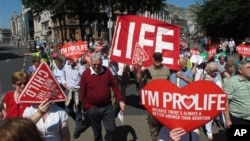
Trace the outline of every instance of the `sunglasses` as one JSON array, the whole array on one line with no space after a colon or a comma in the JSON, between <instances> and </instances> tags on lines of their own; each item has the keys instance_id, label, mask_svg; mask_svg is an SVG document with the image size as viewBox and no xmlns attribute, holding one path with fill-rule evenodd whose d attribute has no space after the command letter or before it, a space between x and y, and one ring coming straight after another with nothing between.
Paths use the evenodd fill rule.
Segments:
<instances>
[{"instance_id":1,"label":"sunglasses","mask_svg":"<svg viewBox=\"0 0 250 141\"><path fill-rule=\"evenodd\" d=\"M24 86L28 83L26 82L17 82L16 85L20 87L20 86L24 85Z\"/></svg>"}]
</instances>

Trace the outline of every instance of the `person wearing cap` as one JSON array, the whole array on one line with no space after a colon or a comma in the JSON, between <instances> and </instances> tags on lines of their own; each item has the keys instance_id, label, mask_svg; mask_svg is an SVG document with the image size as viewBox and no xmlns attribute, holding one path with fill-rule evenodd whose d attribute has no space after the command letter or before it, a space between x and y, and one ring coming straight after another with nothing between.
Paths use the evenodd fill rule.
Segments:
<instances>
[{"instance_id":1,"label":"person wearing cap","mask_svg":"<svg viewBox=\"0 0 250 141\"><path fill-rule=\"evenodd\" d=\"M166 65L165 67L162 63L163 60L162 53L158 52L155 52L153 55L153 65L149 66L149 67L142 71L141 68L142 62L137 62L139 63L139 67L136 74L137 82L140 83L140 87L142 87L148 82L155 79L164 79L169 80L170 76L170 70ZM148 114L148 121L150 133L152 140L153 141L157 141L158 139L159 131L162 126L162 124L155 119L149 112Z\"/></svg>"}]
</instances>

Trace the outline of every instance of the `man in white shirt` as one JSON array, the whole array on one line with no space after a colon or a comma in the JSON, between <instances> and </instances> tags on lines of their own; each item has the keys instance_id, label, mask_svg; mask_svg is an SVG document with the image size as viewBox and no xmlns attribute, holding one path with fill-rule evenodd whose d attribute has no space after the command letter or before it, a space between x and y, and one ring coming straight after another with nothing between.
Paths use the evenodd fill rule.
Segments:
<instances>
[{"instance_id":1,"label":"man in white shirt","mask_svg":"<svg viewBox=\"0 0 250 141\"><path fill-rule=\"evenodd\" d=\"M230 55L233 55L234 50L235 46L235 42L232 37L228 43L228 46L230 51Z\"/></svg>"},{"instance_id":2,"label":"man in white shirt","mask_svg":"<svg viewBox=\"0 0 250 141\"><path fill-rule=\"evenodd\" d=\"M80 82L82 73L86 70L85 66L81 65L79 61L79 59L68 59L65 64L63 69L62 80L62 84L63 86L66 90L67 97L67 101L65 103L65 109L68 114L75 120L74 138L78 138L79 137L81 133L82 119L82 110L81 103L79 95L81 94L79 93L80 87Z\"/></svg>"}]
</instances>

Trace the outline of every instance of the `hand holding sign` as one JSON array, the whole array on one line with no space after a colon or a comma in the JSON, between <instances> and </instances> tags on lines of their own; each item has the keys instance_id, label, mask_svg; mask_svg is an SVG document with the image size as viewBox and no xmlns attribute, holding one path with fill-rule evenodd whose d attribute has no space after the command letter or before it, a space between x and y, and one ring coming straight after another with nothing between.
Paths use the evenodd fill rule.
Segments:
<instances>
[{"instance_id":1,"label":"hand holding sign","mask_svg":"<svg viewBox=\"0 0 250 141\"><path fill-rule=\"evenodd\" d=\"M182 127L187 132L191 131L203 125L217 116L221 111L225 110L225 107L227 96L221 88L214 83L210 81L202 80L193 82L185 86L181 89L174 84L166 80L160 79L156 80L152 80L141 89L141 101L145 108L159 121L166 126L171 129Z\"/></svg>"}]
</instances>

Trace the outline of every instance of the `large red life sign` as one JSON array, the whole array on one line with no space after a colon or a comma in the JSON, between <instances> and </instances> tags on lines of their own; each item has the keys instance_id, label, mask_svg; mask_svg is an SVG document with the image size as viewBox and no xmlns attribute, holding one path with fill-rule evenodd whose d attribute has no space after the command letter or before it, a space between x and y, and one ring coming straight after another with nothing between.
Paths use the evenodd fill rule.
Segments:
<instances>
[{"instance_id":1,"label":"large red life sign","mask_svg":"<svg viewBox=\"0 0 250 141\"><path fill-rule=\"evenodd\" d=\"M193 82L187 85L182 88L177 87L176 85L169 81L162 79L157 79L151 81L147 84L141 89L141 102L146 109L159 121L166 126L171 129L182 127L187 132L191 131L202 126L216 117L220 112L224 111L227 99L227 94L216 84L210 81L205 80L201 80Z\"/></svg>"},{"instance_id":2,"label":"large red life sign","mask_svg":"<svg viewBox=\"0 0 250 141\"><path fill-rule=\"evenodd\" d=\"M136 46L140 46L147 54L143 56L149 56L149 59L143 61L143 67L147 67L153 64L153 60L152 57L154 52L161 52L163 55L163 64L167 66L171 69L177 70L178 68L179 51L180 41L179 27L160 21L145 17L139 16L119 16L116 25L113 39L112 44L111 57L110 55L111 60L115 60L115 61L127 64L133 64L136 58L135 56L140 56L134 52L137 52Z\"/></svg>"}]
</instances>

